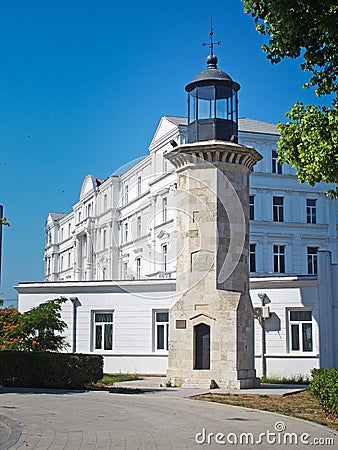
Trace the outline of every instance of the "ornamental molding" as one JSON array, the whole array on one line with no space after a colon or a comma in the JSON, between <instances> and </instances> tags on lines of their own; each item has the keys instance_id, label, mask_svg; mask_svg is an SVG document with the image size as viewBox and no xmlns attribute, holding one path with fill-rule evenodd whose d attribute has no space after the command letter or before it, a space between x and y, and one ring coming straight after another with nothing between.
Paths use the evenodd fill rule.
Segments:
<instances>
[{"instance_id":1,"label":"ornamental molding","mask_svg":"<svg viewBox=\"0 0 338 450\"><path fill-rule=\"evenodd\" d=\"M244 166L251 171L255 164L263 158L253 147L245 146L223 141L205 141L203 142L198 142L182 145L167 153L163 156L172 163L177 171L190 167L203 165L206 166L210 165L217 166L227 164L234 164Z\"/></svg>"}]
</instances>

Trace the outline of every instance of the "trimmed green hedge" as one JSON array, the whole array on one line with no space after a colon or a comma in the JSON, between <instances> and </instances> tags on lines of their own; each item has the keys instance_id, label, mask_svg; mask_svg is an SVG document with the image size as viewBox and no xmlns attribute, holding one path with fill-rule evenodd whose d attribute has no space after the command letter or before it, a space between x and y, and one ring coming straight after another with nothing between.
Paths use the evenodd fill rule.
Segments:
<instances>
[{"instance_id":1,"label":"trimmed green hedge","mask_svg":"<svg viewBox=\"0 0 338 450\"><path fill-rule=\"evenodd\" d=\"M43 352L4 351L0 351L0 384L3 386L28 387L45 388L61 388L82 389L88 384L93 383L101 379L103 375L103 357L98 355L74 354Z\"/></svg>"},{"instance_id":2,"label":"trimmed green hedge","mask_svg":"<svg viewBox=\"0 0 338 450\"><path fill-rule=\"evenodd\" d=\"M310 384L310 390L318 399L321 405L325 411L334 415L338 416L338 368L334 368L330 369L312 369L312 375L313 379Z\"/></svg>"}]
</instances>

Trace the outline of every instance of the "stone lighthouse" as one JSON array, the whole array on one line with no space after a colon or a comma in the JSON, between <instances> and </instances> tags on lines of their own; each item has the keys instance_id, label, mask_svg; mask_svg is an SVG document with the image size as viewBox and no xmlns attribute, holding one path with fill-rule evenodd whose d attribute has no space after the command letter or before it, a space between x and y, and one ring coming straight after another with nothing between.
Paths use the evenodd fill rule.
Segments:
<instances>
[{"instance_id":1,"label":"stone lighthouse","mask_svg":"<svg viewBox=\"0 0 338 450\"><path fill-rule=\"evenodd\" d=\"M188 143L175 148L165 156L174 166L178 175L177 196L177 273L176 298L170 310L169 357L167 377L174 386L197 387L244 388L256 386L259 382L255 375L254 362L253 310L249 292L248 256L249 221L248 217L249 201L249 176L253 166L262 158L254 148L238 145L238 102L237 97L240 86L227 74L217 68L217 58L213 53L212 31L210 37L210 55L206 58L207 68L185 87L188 94Z\"/></svg>"}]
</instances>

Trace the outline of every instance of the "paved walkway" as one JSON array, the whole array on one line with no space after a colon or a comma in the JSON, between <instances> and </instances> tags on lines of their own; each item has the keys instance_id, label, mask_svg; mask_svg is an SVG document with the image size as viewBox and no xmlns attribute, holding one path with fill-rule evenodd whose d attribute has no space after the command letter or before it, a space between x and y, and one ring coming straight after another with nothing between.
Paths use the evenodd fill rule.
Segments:
<instances>
[{"instance_id":1,"label":"paved walkway","mask_svg":"<svg viewBox=\"0 0 338 450\"><path fill-rule=\"evenodd\" d=\"M239 394L237 393L245 394L268 395L274 395L283 396L299 392L308 388L308 386L306 385L268 384L261 384L260 388L244 389L239 390L229 389L218 389L214 390L200 389L178 389L174 388L166 389L166 395L172 395L182 397L191 397L189 396L210 392L221 394ZM128 381L116 383L114 385L115 387L130 388L153 391L163 391L165 379L161 377L146 377L141 380Z\"/></svg>"},{"instance_id":2,"label":"paved walkway","mask_svg":"<svg viewBox=\"0 0 338 450\"><path fill-rule=\"evenodd\" d=\"M308 422L275 414L208 402L199 401L181 397L191 394L192 390L154 388L148 380L143 382L144 393L138 394L119 394L106 391L77 391L14 389L0 389L0 415L5 416L17 434L15 443L12 436L11 446L4 444L1 449L72 450L79 449L100 449L104 450L117 449L133 450L142 449L173 450L188 449L211 449L229 447L235 448L266 449L281 448L308 449L309 445L301 444L301 438L305 443L314 444L316 439L334 439L337 446L338 434L324 427ZM288 439L286 433L295 433L293 440L298 439L298 445L290 445L283 440ZM327 442L319 448L336 448ZM244 445L232 445L237 440L243 439ZM274 438L278 442L273 444Z\"/></svg>"}]
</instances>

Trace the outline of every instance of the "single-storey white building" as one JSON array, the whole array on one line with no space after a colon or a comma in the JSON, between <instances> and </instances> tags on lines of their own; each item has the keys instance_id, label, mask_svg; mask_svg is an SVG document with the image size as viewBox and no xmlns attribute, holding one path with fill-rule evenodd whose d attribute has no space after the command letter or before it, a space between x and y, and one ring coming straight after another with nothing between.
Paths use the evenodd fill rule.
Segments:
<instances>
[{"instance_id":1,"label":"single-storey white building","mask_svg":"<svg viewBox=\"0 0 338 450\"><path fill-rule=\"evenodd\" d=\"M143 279L139 280L100 281L81 281L38 283L20 283L16 288L19 295L19 307L22 312L49 299L63 296L70 300L63 305L62 317L68 325L67 336L70 351L84 353L103 354L105 363L105 371L109 373L120 372L152 374L165 374L167 368L168 348L170 341L168 334L169 324L169 309L175 298L175 279ZM318 253L318 275L254 277L250 279L250 291L255 313L255 358L257 374L261 376L264 372L269 376L283 377L300 376L308 377L312 368L323 367L334 367L338 365L338 293L338 265L331 263L330 252L323 251Z\"/></svg>"}]
</instances>

